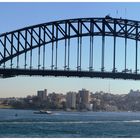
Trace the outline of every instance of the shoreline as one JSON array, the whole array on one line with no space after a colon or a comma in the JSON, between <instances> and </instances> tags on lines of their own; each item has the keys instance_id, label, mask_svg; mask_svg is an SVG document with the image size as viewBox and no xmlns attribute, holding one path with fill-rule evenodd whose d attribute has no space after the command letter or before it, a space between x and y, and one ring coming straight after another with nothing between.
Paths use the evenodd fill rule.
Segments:
<instances>
[{"instance_id":1,"label":"shoreline","mask_svg":"<svg viewBox=\"0 0 140 140\"><path fill-rule=\"evenodd\" d=\"M82 111L78 110L73 110L69 111L65 110L54 110L48 109L48 111L52 111L56 112L54 111L63 112L84 112L82 113L87 112L107 112L112 113L110 112L115 113L122 113L123 112L134 113L137 112L135 113L139 113L140 111L90 111L86 110L88 111L83 110L85 111L80 110ZM21 110L29 110L36 111L41 109L23 109L8 107L10 108L6 107L2 107L4 108L0 107L0 109L8 109Z\"/></svg>"}]
</instances>

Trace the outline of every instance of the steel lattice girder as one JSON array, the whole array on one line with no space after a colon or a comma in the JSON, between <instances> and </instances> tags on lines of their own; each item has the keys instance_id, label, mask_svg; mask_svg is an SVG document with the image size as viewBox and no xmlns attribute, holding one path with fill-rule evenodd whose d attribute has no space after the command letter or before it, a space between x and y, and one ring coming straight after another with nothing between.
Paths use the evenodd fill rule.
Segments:
<instances>
[{"instance_id":1,"label":"steel lattice girder","mask_svg":"<svg viewBox=\"0 0 140 140\"><path fill-rule=\"evenodd\" d=\"M3 51L0 51L0 57L1 55L0 64L6 63L5 62L14 58L35 48L40 47L45 44L46 44L61 40L66 39L83 36L113 36L131 39L139 41L140 39L140 22L138 21L134 21L125 19L105 18L81 18L77 19L73 19L57 21L46 23L41 24L33 26L27 27L17 30L11 32L7 32L0 35L0 47L1 47ZM82 31L79 31L79 26L81 26Z\"/></svg>"}]
</instances>

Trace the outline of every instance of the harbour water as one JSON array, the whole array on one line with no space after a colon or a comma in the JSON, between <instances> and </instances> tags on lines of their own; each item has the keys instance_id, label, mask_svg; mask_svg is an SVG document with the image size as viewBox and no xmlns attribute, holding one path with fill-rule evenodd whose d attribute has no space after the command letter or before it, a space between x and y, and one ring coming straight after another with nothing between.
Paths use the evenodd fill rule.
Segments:
<instances>
[{"instance_id":1,"label":"harbour water","mask_svg":"<svg viewBox=\"0 0 140 140\"><path fill-rule=\"evenodd\" d=\"M53 114L49 115L45 114L35 114L34 115L33 110L25 110L5 109L0 109L0 138L24 138L22 137L31 138L65 138L72 138L76 137L81 138L110 138L108 137L115 138L124 138L128 137L132 138L140 138L140 112L70 112L54 111Z\"/></svg>"}]
</instances>

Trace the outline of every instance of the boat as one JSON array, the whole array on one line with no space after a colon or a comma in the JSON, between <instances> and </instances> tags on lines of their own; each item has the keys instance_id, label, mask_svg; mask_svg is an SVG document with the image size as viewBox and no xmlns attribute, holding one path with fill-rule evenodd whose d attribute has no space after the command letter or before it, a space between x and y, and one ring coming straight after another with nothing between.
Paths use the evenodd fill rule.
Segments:
<instances>
[{"instance_id":1,"label":"boat","mask_svg":"<svg viewBox=\"0 0 140 140\"><path fill-rule=\"evenodd\" d=\"M38 110L40 111L35 111L34 114L52 114L52 112L51 111L43 110Z\"/></svg>"}]
</instances>

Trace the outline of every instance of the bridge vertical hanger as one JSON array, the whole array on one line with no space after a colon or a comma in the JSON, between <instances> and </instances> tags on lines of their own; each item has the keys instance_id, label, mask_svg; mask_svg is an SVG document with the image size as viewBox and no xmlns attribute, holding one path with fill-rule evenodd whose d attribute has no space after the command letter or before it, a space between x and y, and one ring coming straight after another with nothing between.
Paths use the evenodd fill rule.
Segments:
<instances>
[{"instance_id":1,"label":"bridge vertical hanger","mask_svg":"<svg viewBox=\"0 0 140 140\"><path fill-rule=\"evenodd\" d=\"M58 40L57 42L58 36L58 28L56 28L56 55L55 66L55 70L57 70L57 60L58 54L57 56L58 50ZM56 24L56 26L57 26L57 25Z\"/></svg>"},{"instance_id":2,"label":"bridge vertical hanger","mask_svg":"<svg viewBox=\"0 0 140 140\"><path fill-rule=\"evenodd\" d=\"M17 35L18 33L17 40L17 53L19 53L19 49L20 45L19 43L20 37L20 33L18 31ZM19 67L19 54L17 57L17 70Z\"/></svg>"},{"instance_id":3,"label":"bridge vertical hanger","mask_svg":"<svg viewBox=\"0 0 140 140\"><path fill-rule=\"evenodd\" d=\"M127 20L125 20L125 70L124 70L126 74L127 66Z\"/></svg>"},{"instance_id":4,"label":"bridge vertical hanger","mask_svg":"<svg viewBox=\"0 0 140 140\"><path fill-rule=\"evenodd\" d=\"M80 30L79 36L80 34L80 69L79 69L81 72L82 64L82 25L80 21L80 28L79 32Z\"/></svg>"},{"instance_id":5,"label":"bridge vertical hanger","mask_svg":"<svg viewBox=\"0 0 140 140\"><path fill-rule=\"evenodd\" d=\"M101 67L101 71L104 72L104 58L105 44L105 19L103 19L102 26L102 54Z\"/></svg>"},{"instance_id":6,"label":"bridge vertical hanger","mask_svg":"<svg viewBox=\"0 0 140 140\"><path fill-rule=\"evenodd\" d=\"M77 40L77 46L78 44L77 49L77 72L79 69L79 49L80 51L79 42L79 34ZM78 34L80 29L80 23L78 19Z\"/></svg>"},{"instance_id":7,"label":"bridge vertical hanger","mask_svg":"<svg viewBox=\"0 0 140 140\"><path fill-rule=\"evenodd\" d=\"M116 65L116 20L114 20L114 45L113 58L113 71L115 74L116 71L116 67L115 69Z\"/></svg>"},{"instance_id":8,"label":"bridge vertical hanger","mask_svg":"<svg viewBox=\"0 0 140 140\"><path fill-rule=\"evenodd\" d=\"M92 19L90 21L90 33L91 31L90 38L90 46L89 59L89 71L92 71L93 69L93 34L94 30L93 32L94 28L94 25Z\"/></svg>"},{"instance_id":9,"label":"bridge vertical hanger","mask_svg":"<svg viewBox=\"0 0 140 140\"><path fill-rule=\"evenodd\" d=\"M77 69L78 71L81 70L81 66L82 56L82 35L81 37L82 31L82 25L80 20L78 20L78 41L77 54Z\"/></svg>"},{"instance_id":10,"label":"bridge vertical hanger","mask_svg":"<svg viewBox=\"0 0 140 140\"><path fill-rule=\"evenodd\" d=\"M32 69L32 52L33 40L33 30L31 28L31 33L30 34L31 38L30 42L31 46L30 57L30 69Z\"/></svg>"},{"instance_id":11,"label":"bridge vertical hanger","mask_svg":"<svg viewBox=\"0 0 140 140\"><path fill-rule=\"evenodd\" d=\"M94 30L93 32L94 28L94 24L92 24L92 30L91 43L91 70L93 70L94 59L93 58L94 46L93 47L94 43L94 35L93 34Z\"/></svg>"},{"instance_id":12,"label":"bridge vertical hanger","mask_svg":"<svg viewBox=\"0 0 140 140\"><path fill-rule=\"evenodd\" d=\"M44 71L45 67L45 46L46 38L45 31L46 33L45 28L45 26L43 26L43 44L44 42L43 49L43 67L42 67Z\"/></svg>"},{"instance_id":13,"label":"bridge vertical hanger","mask_svg":"<svg viewBox=\"0 0 140 140\"><path fill-rule=\"evenodd\" d=\"M13 32L11 35L11 55L13 55ZM11 58L11 62L10 66L11 64L11 70L12 68L13 62L13 58Z\"/></svg>"},{"instance_id":14,"label":"bridge vertical hanger","mask_svg":"<svg viewBox=\"0 0 140 140\"><path fill-rule=\"evenodd\" d=\"M92 39L91 38L92 34L90 36L90 44L89 48L90 46L89 51L89 71L91 71L91 41ZM91 25L92 27L91 23L92 24L90 20L90 32L92 33L92 28Z\"/></svg>"},{"instance_id":15,"label":"bridge vertical hanger","mask_svg":"<svg viewBox=\"0 0 140 140\"><path fill-rule=\"evenodd\" d=\"M66 62L67 58L67 39L65 35L65 48L64 61L64 70L66 70L67 66ZM67 22L65 22L65 32L67 36Z\"/></svg>"},{"instance_id":16,"label":"bridge vertical hanger","mask_svg":"<svg viewBox=\"0 0 140 140\"><path fill-rule=\"evenodd\" d=\"M68 37L69 35L68 40L68 68L66 69L70 70L70 66L69 68L70 64L70 25L68 23Z\"/></svg>"},{"instance_id":17,"label":"bridge vertical hanger","mask_svg":"<svg viewBox=\"0 0 140 140\"><path fill-rule=\"evenodd\" d=\"M53 57L54 53L54 37L53 39L54 33L54 25L52 25L52 57L51 68L53 71L54 64L53 66L53 61L54 55Z\"/></svg>"},{"instance_id":18,"label":"bridge vertical hanger","mask_svg":"<svg viewBox=\"0 0 140 140\"><path fill-rule=\"evenodd\" d=\"M38 40L39 38L38 43L39 41L38 45L39 43L38 52L38 68L39 70L41 65L40 62L40 50L41 38L41 27L39 27L39 35Z\"/></svg>"},{"instance_id":19,"label":"bridge vertical hanger","mask_svg":"<svg viewBox=\"0 0 140 140\"><path fill-rule=\"evenodd\" d=\"M6 57L6 34L4 37L4 47L5 45L4 50L4 60ZM5 70L6 64L5 66L5 61L3 66Z\"/></svg>"},{"instance_id":20,"label":"bridge vertical hanger","mask_svg":"<svg viewBox=\"0 0 140 140\"><path fill-rule=\"evenodd\" d=\"M24 67L26 70L27 62L27 52L25 51L24 64L25 62ZM25 30L25 50L27 49L27 30Z\"/></svg>"},{"instance_id":21,"label":"bridge vertical hanger","mask_svg":"<svg viewBox=\"0 0 140 140\"><path fill-rule=\"evenodd\" d=\"M138 23L136 23L136 28L135 26L136 30L136 52L135 65L135 73L137 74L138 69L137 68L137 64L138 52Z\"/></svg>"}]
</instances>

